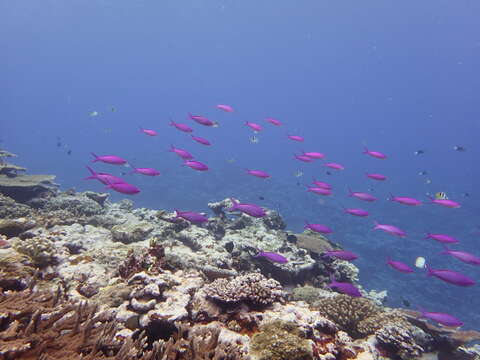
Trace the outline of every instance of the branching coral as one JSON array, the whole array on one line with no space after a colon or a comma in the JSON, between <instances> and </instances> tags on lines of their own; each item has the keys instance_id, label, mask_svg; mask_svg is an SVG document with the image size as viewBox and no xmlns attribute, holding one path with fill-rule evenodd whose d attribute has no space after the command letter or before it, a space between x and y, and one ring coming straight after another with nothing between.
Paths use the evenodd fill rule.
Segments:
<instances>
[{"instance_id":1,"label":"branching coral","mask_svg":"<svg viewBox=\"0 0 480 360\"><path fill-rule=\"evenodd\" d=\"M276 301L283 299L285 295L279 282L273 279L268 279L259 273L252 273L238 276L232 280L222 279L217 279L212 283L205 286L204 290L207 297L217 302L225 304L237 304L243 302L252 305L259 306L263 306L271 304Z\"/></svg>"}]
</instances>

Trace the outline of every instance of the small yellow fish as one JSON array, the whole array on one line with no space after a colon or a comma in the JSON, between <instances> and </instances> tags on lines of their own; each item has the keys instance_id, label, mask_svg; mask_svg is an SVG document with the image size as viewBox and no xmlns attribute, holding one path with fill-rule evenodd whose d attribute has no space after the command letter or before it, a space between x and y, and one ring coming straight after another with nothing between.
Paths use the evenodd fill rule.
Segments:
<instances>
[{"instance_id":1,"label":"small yellow fish","mask_svg":"<svg viewBox=\"0 0 480 360\"><path fill-rule=\"evenodd\" d=\"M303 176L303 172L301 171L297 171L292 174L296 177L300 177Z\"/></svg>"},{"instance_id":2,"label":"small yellow fish","mask_svg":"<svg viewBox=\"0 0 480 360\"><path fill-rule=\"evenodd\" d=\"M100 114L96 111L94 111L90 113L91 118L92 117L95 117L99 115Z\"/></svg>"},{"instance_id":3,"label":"small yellow fish","mask_svg":"<svg viewBox=\"0 0 480 360\"><path fill-rule=\"evenodd\" d=\"M226 161L231 164L235 162L236 161L235 158L229 158L231 159L227 159Z\"/></svg>"},{"instance_id":4,"label":"small yellow fish","mask_svg":"<svg viewBox=\"0 0 480 360\"><path fill-rule=\"evenodd\" d=\"M436 200L447 200L448 198L448 197L445 192L436 192L434 196Z\"/></svg>"},{"instance_id":5,"label":"small yellow fish","mask_svg":"<svg viewBox=\"0 0 480 360\"><path fill-rule=\"evenodd\" d=\"M423 269L425 267L425 263L426 261L424 257L417 257L415 262L415 266L418 268Z\"/></svg>"}]
</instances>

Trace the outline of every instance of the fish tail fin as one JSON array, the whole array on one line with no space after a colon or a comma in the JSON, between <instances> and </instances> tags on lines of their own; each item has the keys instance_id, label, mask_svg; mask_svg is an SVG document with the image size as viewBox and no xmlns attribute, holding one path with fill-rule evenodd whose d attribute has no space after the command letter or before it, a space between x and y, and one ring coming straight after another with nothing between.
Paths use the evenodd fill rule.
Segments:
<instances>
[{"instance_id":1,"label":"fish tail fin","mask_svg":"<svg viewBox=\"0 0 480 360\"><path fill-rule=\"evenodd\" d=\"M348 187L349 195L351 197L353 196L353 192L350 187L349 189Z\"/></svg>"},{"instance_id":2,"label":"fish tail fin","mask_svg":"<svg viewBox=\"0 0 480 360\"><path fill-rule=\"evenodd\" d=\"M426 310L426 309L419 305L416 306L416 307L420 314L419 314L415 317L420 318L424 318L427 311Z\"/></svg>"},{"instance_id":3,"label":"fish tail fin","mask_svg":"<svg viewBox=\"0 0 480 360\"><path fill-rule=\"evenodd\" d=\"M449 254L450 248L445 244L441 244L443 245L443 248L444 250L438 254L446 255L444 254Z\"/></svg>"},{"instance_id":4,"label":"fish tail fin","mask_svg":"<svg viewBox=\"0 0 480 360\"><path fill-rule=\"evenodd\" d=\"M425 264L425 268L427 271L427 276L432 276L433 274L432 270L428 264Z\"/></svg>"},{"instance_id":5,"label":"fish tail fin","mask_svg":"<svg viewBox=\"0 0 480 360\"><path fill-rule=\"evenodd\" d=\"M374 228L375 230L378 226L379 224L375 219L374 221Z\"/></svg>"},{"instance_id":6,"label":"fish tail fin","mask_svg":"<svg viewBox=\"0 0 480 360\"><path fill-rule=\"evenodd\" d=\"M367 154L369 151L367 147L365 145L364 148L363 154Z\"/></svg>"},{"instance_id":7,"label":"fish tail fin","mask_svg":"<svg viewBox=\"0 0 480 360\"><path fill-rule=\"evenodd\" d=\"M99 161L98 157L95 153L91 152L91 155L95 158L91 161L93 162L95 162Z\"/></svg>"},{"instance_id":8,"label":"fish tail fin","mask_svg":"<svg viewBox=\"0 0 480 360\"><path fill-rule=\"evenodd\" d=\"M173 144L170 144L170 149L167 151L171 152L175 152L174 151L175 148Z\"/></svg>"},{"instance_id":9,"label":"fish tail fin","mask_svg":"<svg viewBox=\"0 0 480 360\"><path fill-rule=\"evenodd\" d=\"M94 178L98 175L97 174L91 167L87 165L86 167L89 171L91 173L91 177L88 178Z\"/></svg>"},{"instance_id":10,"label":"fish tail fin","mask_svg":"<svg viewBox=\"0 0 480 360\"><path fill-rule=\"evenodd\" d=\"M386 260L386 264L390 264L390 263L392 260L391 256L388 255L386 258L387 262Z\"/></svg>"},{"instance_id":11,"label":"fish tail fin","mask_svg":"<svg viewBox=\"0 0 480 360\"><path fill-rule=\"evenodd\" d=\"M394 201L394 195L391 193L389 193L389 197L388 200L393 201Z\"/></svg>"},{"instance_id":12,"label":"fish tail fin","mask_svg":"<svg viewBox=\"0 0 480 360\"><path fill-rule=\"evenodd\" d=\"M230 198L230 200L232 203L232 207L226 210L229 211L233 211L237 209L238 207L238 203L234 198Z\"/></svg>"}]
</instances>

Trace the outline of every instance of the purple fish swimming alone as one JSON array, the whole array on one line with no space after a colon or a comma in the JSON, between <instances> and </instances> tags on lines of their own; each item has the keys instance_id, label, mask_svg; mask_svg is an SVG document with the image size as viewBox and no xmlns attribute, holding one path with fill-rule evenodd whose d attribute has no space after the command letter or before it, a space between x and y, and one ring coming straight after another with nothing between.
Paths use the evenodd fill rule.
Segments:
<instances>
[{"instance_id":1,"label":"purple fish swimming alone","mask_svg":"<svg viewBox=\"0 0 480 360\"><path fill-rule=\"evenodd\" d=\"M386 155L380 152L376 151L371 151L366 147L364 147L363 155L364 154L366 154L372 157L380 159L386 159L387 157Z\"/></svg>"},{"instance_id":2,"label":"purple fish swimming alone","mask_svg":"<svg viewBox=\"0 0 480 360\"><path fill-rule=\"evenodd\" d=\"M157 170L152 168L136 168L132 166L133 170L132 169L131 173L136 173L148 176L159 176L160 174L161 173Z\"/></svg>"},{"instance_id":3,"label":"purple fish swimming alone","mask_svg":"<svg viewBox=\"0 0 480 360\"><path fill-rule=\"evenodd\" d=\"M447 327L459 327L463 325L464 323L455 317L449 314L437 312L428 312L424 309L423 308L419 308L420 311L419 318L424 318L432 320L438 323Z\"/></svg>"},{"instance_id":4,"label":"purple fish swimming alone","mask_svg":"<svg viewBox=\"0 0 480 360\"><path fill-rule=\"evenodd\" d=\"M293 154L294 158L298 160L303 162L310 163L314 161L314 159L312 159L312 158L305 155L301 155Z\"/></svg>"},{"instance_id":5,"label":"purple fish swimming alone","mask_svg":"<svg viewBox=\"0 0 480 360\"><path fill-rule=\"evenodd\" d=\"M343 170L346 168L342 165L337 163L326 163L324 164L323 165L323 166L328 167L335 170Z\"/></svg>"},{"instance_id":6,"label":"purple fish swimming alone","mask_svg":"<svg viewBox=\"0 0 480 360\"><path fill-rule=\"evenodd\" d=\"M170 152L173 152L183 159L185 160L189 160L193 159L193 156L187 151L186 150L174 147L174 145L171 145Z\"/></svg>"},{"instance_id":7,"label":"purple fish swimming alone","mask_svg":"<svg viewBox=\"0 0 480 360\"><path fill-rule=\"evenodd\" d=\"M253 130L257 132L260 132L262 130L262 126L258 124L251 122L245 121L245 125L249 127Z\"/></svg>"},{"instance_id":8,"label":"purple fish swimming alone","mask_svg":"<svg viewBox=\"0 0 480 360\"><path fill-rule=\"evenodd\" d=\"M338 259L349 261L352 261L358 258L358 255L350 251L344 250L330 250L325 252L322 254L330 257L334 257Z\"/></svg>"},{"instance_id":9,"label":"purple fish swimming alone","mask_svg":"<svg viewBox=\"0 0 480 360\"><path fill-rule=\"evenodd\" d=\"M122 179L118 177L108 173L96 172L90 167L86 166L89 171L90 171L91 175L91 176L84 178L84 180L96 179L105 185L108 185L112 183L122 183L126 182Z\"/></svg>"},{"instance_id":10,"label":"purple fish swimming alone","mask_svg":"<svg viewBox=\"0 0 480 360\"><path fill-rule=\"evenodd\" d=\"M306 222L305 223L304 229L309 229L313 231L318 233L325 234L333 233L332 229L325 225L319 224L313 224Z\"/></svg>"},{"instance_id":11,"label":"purple fish swimming alone","mask_svg":"<svg viewBox=\"0 0 480 360\"><path fill-rule=\"evenodd\" d=\"M388 257L386 263L396 270L403 273L413 273L414 271L411 267L406 264L402 262L393 260L389 257Z\"/></svg>"},{"instance_id":12,"label":"purple fish swimming alone","mask_svg":"<svg viewBox=\"0 0 480 360\"><path fill-rule=\"evenodd\" d=\"M127 182L123 182L121 183L112 183L107 185L107 189L108 188L123 194L132 195L136 194L140 192L140 189L134 185L126 183Z\"/></svg>"},{"instance_id":13,"label":"purple fish swimming alone","mask_svg":"<svg viewBox=\"0 0 480 360\"><path fill-rule=\"evenodd\" d=\"M428 265L424 265L427 270L427 275L436 277L441 280L448 283L459 286L466 287L475 285L475 281L469 277L463 274L451 270L443 269L431 269Z\"/></svg>"},{"instance_id":14,"label":"purple fish swimming alone","mask_svg":"<svg viewBox=\"0 0 480 360\"><path fill-rule=\"evenodd\" d=\"M255 170L245 169L247 173L247 174L260 178L266 179L272 177L267 173L261 170Z\"/></svg>"},{"instance_id":15,"label":"purple fish swimming alone","mask_svg":"<svg viewBox=\"0 0 480 360\"><path fill-rule=\"evenodd\" d=\"M282 255L277 253L264 251L260 251L257 255L253 256L256 258L262 257L267 259L273 262L280 263L284 264L288 262L288 259L286 258Z\"/></svg>"},{"instance_id":16,"label":"purple fish swimming alone","mask_svg":"<svg viewBox=\"0 0 480 360\"><path fill-rule=\"evenodd\" d=\"M388 178L384 175L375 173L366 173L366 176L374 180L380 181L384 181Z\"/></svg>"},{"instance_id":17,"label":"purple fish swimming alone","mask_svg":"<svg viewBox=\"0 0 480 360\"><path fill-rule=\"evenodd\" d=\"M233 211L239 211L253 217L257 217L257 218L265 216L266 214L265 210L259 206L258 206L254 204L243 204L232 198L230 198L231 203L232 201L232 207L226 210L230 212Z\"/></svg>"},{"instance_id":18,"label":"purple fish swimming alone","mask_svg":"<svg viewBox=\"0 0 480 360\"><path fill-rule=\"evenodd\" d=\"M180 211L176 209L175 210L176 214L175 218L182 218L190 222L198 224L203 223L208 221L207 217L199 213L190 211Z\"/></svg>"},{"instance_id":19,"label":"purple fish swimming alone","mask_svg":"<svg viewBox=\"0 0 480 360\"><path fill-rule=\"evenodd\" d=\"M345 282L340 282L336 281L332 276L330 284L328 284L328 287L337 289L340 292L347 295L354 297L362 297L362 296L358 288L353 285L353 284Z\"/></svg>"},{"instance_id":20,"label":"purple fish swimming alone","mask_svg":"<svg viewBox=\"0 0 480 360\"><path fill-rule=\"evenodd\" d=\"M103 162L108 164L119 165L123 165L127 163L128 162L124 159L120 157L113 155L108 155L98 156L94 153L92 151L91 155L95 158L91 161L94 162Z\"/></svg>"},{"instance_id":21,"label":"purple fish swimming alone","mask_svg":"<svg viewBox=\"0 0 480 360\"><path fill-rule=\"evenodd\" d=\"M449 249L445 244L444 247L444 251L439 254L443 254L450 255L456 258L465 263L473 265L480 265L480 257L478 257L470 253L462 251L454 250Z\"/></svg>"},{"instance_id":22,"label":"purple fish swimming alone","mask_svg":"<svg viewBox=\"0 0 480 360\"><path fill-rule=\"evenodd\" d=\"M283 124L278 120L273 118L267 117L269 118L265 118L265 122L266 121L276 126L280 126Z\"/></svg>"},{"instance_id":23,"label":"purple fish swimming alone","mask_svg":"<svg viewBox=\"0 0 480 360\"><path fill-rule=\"evenodd\" d=\"M185 160L183 165L185 165L195 170L200 171L205 171L209 170L208 166L205 164L201 162L192 160Z\"/></svg>"},{"instance_id":24,"label":"purple fish swimming alone","mask_svg":"<svg viewBox=\"0 0 480 360\"><path fill-rule=\"evenodd\" d=\"M295 135L287 135L287 137L291 140L299 142L303 142L304 140L305 139L301 136Z\"/></svg>"},{"instance_id":25,"label":"purple fish swimming alone","mask_svg":"<svg viewBox=\"0 0 480 360\"><path fill-rule=\"evenodd\" d=\"M441 243L451 243L449 244L457 243L460 241L459 240L449 235L443 234L437 234L427 233L425 239L432 239L437 241Z\"/></svg>"},{"instance_id":26,"label":"purple fish swimming alone","mask_svg":"<svg viewBox=\"0 0 480 360\"><path fill-rule=\"evenodd\" d=\"M344 212L354 216L363 217L367 217L369 214L369 212L365 210L361 209L353 208L344 208Z\"/></svg>"},{"instance_id":27,"label":"purple fish swimming alone","mask_svg":"<svg viewBox=\"0 0 480 360\"><path fill-rule=\"evenodd\" d=\"M398 203L410 206L417 206L422 204L422 201L409 197L397 196L390 194L390 196L389 200L391 201L398 202Z\"/></svg>"},{"instance_id":28,"label":"purple fish swimming alone","mask_svg":"<svg viewBox=\"0 0 480 360\"><path fill-rule=\"evenodd\" d=\"M430 203L436 204L444 207L453 208L458 208L462 206L457 202L452 200L446 199L435 199L431 197L429 198L431 199Z\"/></svg>"},{"instance_id":29,"label":"purple fish swimming alone","mask_svg":"<svg viewBox=\"0 0 480 360\"><path fill-rule=\"evenodd\" d=\"M140 131L149 136L157 136L158 134L155 130L149 129L145 129L141 127L140 126Z\"/></svg>"},{"instance_id":30,"label":"purple fish swimming alone","mask_svg":"<svg viewBox=\"0 0 480 360\"><path fill-rule=\"evenodd\" d=\"M310 187L306 186L308 187L307 191L310 192L314 193L318 195L328 196L332 194L332 191L329 189L324 188L320 187Z\"/></svg>"},{"instance_id":31,"label":"purple fish swimming alone","mask_svg":"<svg viewBox=\"0 0 480 360\"><path fill-rule=\"evenodd\" d=\"M369 202L373 202L374 201L378 199L372 195L368 193L360 192L353 192L350 188L349 191L349 196L351 197L355 197L361 200Z\"/></svg>"},{"instance_id":32,"label":"purple fish swimming alone","mask_svg":"<svg viewBox=\"0 0 480 360\"><path fill-rule=\"evenodd\" d=\"M212 126L216 123L203 116L197 115L192 115L190 112L189 114L189 118L202 125L207 126Z\"/></svg>"},{"instance_id":33,"label":"purple fish swimming alone","mask_svg":"<svg viewBox=\"0 0 480 360\"><path fill-rule=\"evenodd\" d=\"M191 134L192 139L201 144L204 145L208 146L211 145L210 141L204 138L192 135Z\"/></svg>"},{"instance_id":34,"label":"purple fish swimming alone","mask_svg":"<svg viewBox=\"0 0 480 360\"><path fill-rule=\"evenodd\" d=\"M325 157L326 156L322 153L316 152L304 152L304 150L302 155L309 157L312 159L324 159Z\"/></svg>"},{"instance_id":35,"label":"purple fish swimming alone","mask_svg":"<svg viewBox=\"0 0 480 360\"><path fill-rule=\"evenodd\" d=\"M381 224L375 221L374 224L375 222L374 230L381 230L385 232L389 233L393 235L401 237L405 237L406 235L406 233L404 231L393 225Z\"/></svg>"},{"instance_id":36,"label":"purple fish swimming alone","mask_svg":"<svg viewBox=\"0 0 480 360\"><path fill-rule=\"evenodd\" d=\"M235 110L229 105L223 104L219 104L215 106L217 107L215 108L217 108L226 112L232 112Z\"/></svg>"},{"instance_id":37,"label":"purple fish swimming alone","mask_svg":"<svg viewBox=\"0 0 480 360\"><path fill-rule=\"evenodd\" d=\"M168 125L173 126L177 129L183 132L185 132L189 133L193 131L193 129L187 125L186 124L178 123L177 123L172 120L171 120L170 124Z\"/></svg>"}]
</instances>

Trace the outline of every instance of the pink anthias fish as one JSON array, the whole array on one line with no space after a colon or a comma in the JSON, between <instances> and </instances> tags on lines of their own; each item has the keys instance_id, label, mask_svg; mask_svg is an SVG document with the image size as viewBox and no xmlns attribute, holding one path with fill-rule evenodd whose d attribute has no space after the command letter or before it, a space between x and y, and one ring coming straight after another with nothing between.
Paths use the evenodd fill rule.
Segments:
<instances>
[{"instance_id":1,"label":"pink anthias fish","mask_svg":"<svg viewBox=\"0 0 480 360\"><path fill-rule=\"evenodd\" d=\"M204 138L195 136L193 135L191 135L192 139L199 143L203 145L207 145L207 146L211 145L210 141Z\"/></svg>"},{"instance_id":2,"label":"pink anthias fish","mask_svg":"<svg viewBox=\"0 0 480 360\"><path fill-rule=\"evenodd\" d=\"M432 239L437 241L441 243L451 243L449 244L459 243L459 240L449 235L443 234L437 234L427 233L425 239Z\"/></svg>"},{"instance_id":3,"label":"pink anthias fish","mask_svg":"<svg viewBox=\"0 0 480 360\"><path fill-rule=\"evenodd\" d=\"M312 159L323 159L325 158L325 154L317 152L306 152L304 150L302 155L306 156Z\"/></svg>"},{"instance_id":4,"label":"pink anthias fish","mask_svg":"<svg viewBox=\"0 0 480 360\"><path fill-rule=\"evenodd\" d=\"M183 132L185 132L189 133L193 131L193 129L187 125L186 124L178 123L177 123L172 120L171 120L170 124L168 125L173 126L177 129Z\"/></svg>"},{"instance_id":5,"label":"pink anthias fish","mask_svg":"<svg viewBox=\"0 0 480 360\"><path fill-rule=\"evenodd\" d=\"M371 179L379 181L384 181L388 178L384 175L375 173L366 173L366 176Z\"/></svg>"},{"instance_id":6,"label":"pink anthias fish","mask_svg":"<svg viewBox=\"0 0 480 360\"><path fill-rule=\"evenodd\" d=\"M197 224L201 223L208 222L208 218L202 214L196 212L188 211L180 211L176 209L175 210L176 214L175 218L182 218L192 223L196 223Z\"/></svg>"},{"instance_id":7,"label":"pink anthias fish","mask_svg":"<svg viewBox=\"0 0 480 360\"><path fill-rule=\"evenodd\" d=\"M304 229L309 229L315 232L323 234L328 234L333 233L333 230L327 226L326 225L318 224L313 224L306 222Z\"/></svg>"},{"instance_id":8,"label":"pink anthias fish","mask_svg":"<svg viewBox=\"0 0 480 360\"><path fill-rule=\"evenodd\" d=\"M391 225L383 224L379 224L379 223L375 221L375 225L373 229L376 230L381 230L395 236L404 237L406 236L406 233L402 230L395 226Z\"/></svg>"},{"instance_id":9,"label":"pink anthias fish","mask_svg":"<svg viewBox=\"0 0 480 360\"><path fill-rule=\"evenodd\" d=\"M417 206L422 204L422 201L409 197L395 196L391 194L389 200L391 201L398 202L398 203L410 206Z\"/></svg>"},{"instance_id":10,"label":"pink anthias fish","mask_svg":"<svg viewBox=\"0 0 480 360\"><path fill-rule=\"evenodd\" d=\"M173 152L183 159L185 160L189 160L193 159L193 157L188 151L178 148L177 148L173 145L171 145L170 152Z\"/></svg>"},{"instance_id":11,"label":"pink anthias fish","mask_svg":"<svg viewBox=\"0 0 480 360\"><path fill-rule=\"evenodd\" d=\"M91 155L95 158L91 161L94 162L103 162L108 164L119 165L123 165L127 163L128 162L124 159L120 157L113 155L108 155L98 156L94 153L92 151Z\"/></svg>"},{"instance_id":12,"label":"pink anthias fish","mask_svg":"<svg viewBox=\"0 0 480 360\"><path fill-rule=\"evenodd\" d=\"M122 183L126 182L122 179L118 177L108 173L96 172L90 167L86 166L89 171L90 171L91 175L91 176L84 178L84 180L96 179L105 185L108 185L112 183Z\"/></svg>"},{"instance_id":13,"label":"pink anthias fish","mask_svg":"<svg viewBox=\"0 0 480 360\"><path fill-rule=\"evenodd\" d=\"M288 259L282 255L274 252L262 251L261 251L256 255L253 257L256 258L262 257L267 259L273 262L278 263L284 264L288 262Z\"/></svg>"},{"instance_id":14,"label":"pink anthias fish","mask_svg":"<svg viewBox=\"0 0 480 360\"><path fill-rule=\"evenodd\" d=\"M380 152L376 151L371 151L366 147L364 147L363 155L364 154L366 154L372 157L380 159L386 159L387 157L386 155Z\"/></svg>"},{"instance_id":15,"label":"pink anthias fish","mask_svg":"<svg viewBox=\"0 0 480 360\"><path fill-rule=\"evenodd\" d=\"M249 127L254 130L254 131L259 132L262 130L262 126L256 123L245 121L245 125Z\"/></svg>"},{"instance_id":16,"label":"pink anthias fish","mask_svg":"<svg viewBox=\"0 0 480 360\"><path fill-rule=\"evenodd\" d=\"M435 199L431 197L430 196L431 201L429 202L431 203L446 207L451 208L458 208L462 206L457 202L452 200L446 199Z\"/></svg>"},{"instance_id":17,"label":"pink anthias fish","mask_svg":"<svg viewBox=\"0 0 480 360\"><path fill-rule=\"evenodd\" d=\"M470 253L462 251L454 250L449 249L447 246L444 246L444 250L439 254L446 255L450 255L465 263L473 265L480 265L480 257L478 257Z\"/></svg>"},{"instance_id":18,"label":"pink anthias fish","mask_svg":"<svg viewBox=\"0 0 480 360\"><path fill-rule=\"evenodd\" d=\"M259 170L255 170L245 169L248 174L256 177L266 179L272 177L267 173L263 171Z\"/></svg>"},{"instance_id":19,"label":"pink anthias fish","mask_svg":"<svg viewBox=\"0 0 480 360\"><path fill-rule=\"evenodd\" d=\"M192 115L190 112L189 114L189 118L202 125L207 126L212 126L216 123L203 116L197 115Z\"/></svg>"},{"instance_id":20,"label":"pink anthias fish","mask_svg":"<svg viewBox=\"0 0 480 360\"><path fill-rule=\"evenodd\" d=\"M123 194L132 195L136 194L140 192L140 189L134 185L124 182L120 183L112 183L107 185L107 189L108 188Z\"/></svg>"},{"instance_id":21,"label":"pink anthias fish","mask_svg":"<svg viewBox=\"0 0 480 360\"><path fill-rule=\"evenodd\" d=\"M158 134L155 130L149 129L145 129L141 127L140 126L140 131L145 134L149 136L157 136Z\"/></svg>"},{"instance_id":22,"label":"pink anthias fish","mask_svg":"<svg viewBox=\"0 0 480 360\"><path fill-rule=\"evenodd\" d=\"M215 108L222 110L226 112L232 112L235 110L229 105L223 104L219 104L215 106L217 107Z\"/></svg>"},{"instance_id":23,"label":"pink anthias fish","mask_svg":"<svg viewBox=\"0 0 480 360\"><path fill-rule=\"evenodd\" d=\"M464 323L455 317L451 315L446 313L434 312L428 312L424 309L419 307L420 315L419 313L418 318L424 318L432 320L444 326L449 327L459 327L463 325Z\"/></svg>"},{"instance_id":24,"label":"pink anthias fish","mask_svg":"<svg viewBox=\"0 0 480 360\"><path fill-rule=\"evenodd\" d=\"M288 138L294 141L301 142L305 141L303 140L305 139L301 136L295 135L287 135Z\"/></svg>"},{"instance_id":25,"label":"pink anthias fish","mask_svg":"<svg viewBox=\"0 0 480 360\"><path fill-rule=\"evenodd\" d=\"M305 155L298 155L294 154L294 158L298 160L303 162L310 163L314 161L315 160Z\"/></svg>"},{"instance_id":26,"label":"pink anthias fish","mask_svg":"<svg viewBox=\"0 0 480 360\"><path fill-rule=\"evenodd\" d=\"M469 277L465 275L455 271L444 269L431 269L428 265L424 265L427 270L427 275L436 277L441 280L448 283L459 286L467 287L475 285L475 281Z\"/></svg>"},{"instance_id":27,"label":"pink anthias fish","mask_svg":"<svg viewBox=\"0 0 480 360\"><path fill-rule=\"evenodd\" d=\"M226 210L230 212L233 211L239 211L253 217L257 217L257 218L265 216L266 214L265 210L259 206L258 206L254 204L247 204L241 203L232 198L229 199L232 203L232 207Z\"/></svg>"},{"instance_id":28,"label":"pink anthias fish","mask_svg":"<svg viewBox=\"0 0 480 360\"><path fill-rule=\"evenodd\" d=\"M131 165L133 169L131 172L132 173L136 173L148 176L159 176L160 174L161 173L157 170L152 168L136 168Z\"/></svg>"},{"instance_id":29,"label":"pink anthias fish","mask_svg":"<svg viewBox=\"0 0 480 360\"><path fill-rule=\"evenodd\" d=\"M312 183L318 187L330 190L332 189L332 186L329 184L325 182L319 181L314 178L313 177Z\"/></svg>"},{"instance_id":30,"label":"pink anthias fish","mask_svg":"<svg viewBox=\"0 0 480 360\"><path fill-rule=\"evenodd\" d=\"M306 186L308 187L307 190L309 192L316 193L314 194L326 196L332 195L332 191L329 189L318 187L310 187Z\"/></svg>"},{"instance_id":31,"label":"pink anthias fish","mask_svg":"<svg viewBox=\"0 0 480 360\"><path fill-rule=\"evenodd\" d=\"M374 201L378 199L372 195L368 193L360 192L353 192L350 188L349 191L349 196L351 197L355 197L361 200L369 202L373 202Z\"/></svg>"},{"instance_id":32,"label":"pink anthias fish","mask_svg":"<svg viewBox=\"0 0 480 360\"><path fill-rule=\"evenodd\" d=\"M351 215L361 217L365 217L369 216L369 212L365 210L356 208L344 208L344 212Z\"/></svg>"},{"instance_id":33,"label":"pink anthias fish","mask_svg":"<svg viewBox=\"0 0 480 360\"><path fill-rule=\"evenodd\" d=\"M283 124L278 120L273 118L267 117L269 118L265 118L265 122L266 121L276 126L280 126Z\"/></svg>"},{"instance_id":34,"label":"pink anthias fish","mask_svg":"<svg viewBox=\"0 0 480 360\"><path fill-rule=\"evenodd\" d=\"M343 170L346 168L342 165L337 163L326 163L324 164L323 165L323 166L328 167L335 170Z\"/></svg>"},{"instance_id":35,"label":"pink anthias fish","mask_svg":"<svg viewBox=\"0 0 480 360\"><path fill-rule=\"evenodd\" d=\"M354 297L362 297L362 296L358 288L353 285L353 284L345 282L340 282L336 281L332 276L330 284L329 283L328 287L337 289L340 292L347 295Z\"/></svg>"},{"instance_id":36,"label":"pink anthias fish","mask_svg":"<svg viewBox=\"0 0 480 360\"><path fill-rule=\"evenodd\" d=\"M396 270L403 273L413 273L414 271L411 267L406 264L402 262L393 260L389 257L388 257L386 263Z\"/></svg>"},{"instance_id":37,"label":"pink anthias fish","mask_svg":"<svg viewBox=\"0 0 480 360\"><path fill-rule=\"evenodd\" d=\"M201 162L192 160L185 160L183 164L195 170L200 171L205 171L209 170L208 166L205 164Z\"/></svg>"},{"instance_id":38,"label":"pink anthias fish","mask_svg":"<svg viewBox=\"0 0 480 360\"><path fill-rule=\"evenodd\" d=\"M334 257L339 259L348 261L352 261L358 258L358 255L350 251L344 250L330 250L323 253L323 255L325 255L329 257Z\"/></svg>"}]
</instances>

